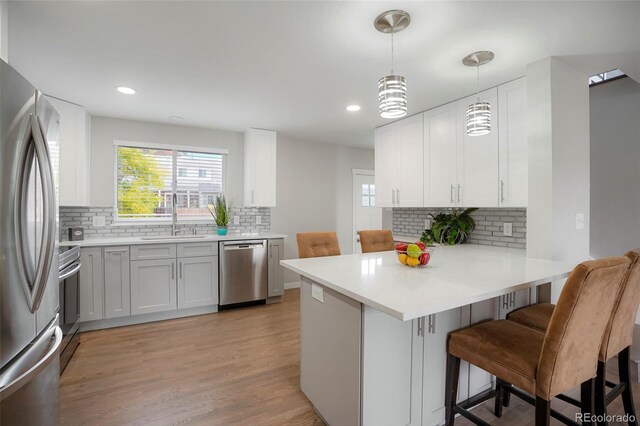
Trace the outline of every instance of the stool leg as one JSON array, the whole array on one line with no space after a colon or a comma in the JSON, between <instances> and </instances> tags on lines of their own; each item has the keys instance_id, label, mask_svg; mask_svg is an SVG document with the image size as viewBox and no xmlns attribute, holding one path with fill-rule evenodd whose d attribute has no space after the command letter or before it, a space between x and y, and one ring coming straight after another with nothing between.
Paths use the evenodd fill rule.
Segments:
<instances>
[{"instance_id":1,"label":"stool leg","mask_svg":"<svg viewBox=\"0 0 640 426\"><path fill-rule=\"evenodd\" d=\"M456 403L458 390L459 377L460 363L460 359L448 353L447 357L446 376L445 399L445 424L448 426L454 426L455 413L453 408Z\"/></svg>"},{"instance_id":2,"label":"stool leg","mask_svg":"<svg viewBox=\"0 0 640 426\"><path fill-rule=\"evenodd\" d=\"M581 384L581 411L584 418L590 419L595 413L595 402L594 398L595 384L595 379L589 379ZM583 421L582 424L585 425L590 425L593 424L589 421Z\"/></svg>"},{"instance_id":3,"label":"stool leg","mask_svg":"<svg viewBox=\"0 0 640 426\"><path fill-rule=\"evenodd\" d=\"M604 420L606 414L606 405L605 398L607 393L606 382L606 362L598 361L597 373L595 381L595 414L597 414L598 418L602 418L603 420L598 422L598 426L606 426L607 423Z\"/></svg>"},{"instance_id":4,"label":"stool leg","mask_svg":"<svg viewBox=\"0 0 640 426\"><path fill-rule=\"evenodd\" d=\"M495 399L494 404L494 412L495 416L499 418L502 417L503 400L504 394L503 385L502 380L496 377Z\"/></svg>"},{"instance_id":5,"label":"stool leg","mask_svg":"<svg viewBox=\"0 0 640 426\"><path fill-rule=\"evenodd\" d=\"M551 407L550 402L540 397L536 397L535 408L535 426L550 426L550 417Z\"/></svg>"},{"instance_id":6,"label":"stool leg","mask_svg":"<svg viewBox=\"0 0 640 426\"><path fill-rule=\"evenodd\" d=\"M509 407L510 403L511 393L507 391L504 391L503 400L503 406L505 407ZM503 382L503 388L506 386L511 386L511 385L505 382Z\"/></svg>"},{"instance_id":7,"label":"stool leg","mask_svg":"<svg viewBox=\"0 0 640 426\"><path fill-rule=\"evenodd\" d=\"M625 389L622 394L623 405L625 412L629 417L629 421L628 424L636 426L638 425L635 412L632 391L632 385L630 377L630 370L629 366L630 360L630 347L627 347L618 354L618 358L619 378L620 382L625 384Z\"/></svg>"}]
</instances>

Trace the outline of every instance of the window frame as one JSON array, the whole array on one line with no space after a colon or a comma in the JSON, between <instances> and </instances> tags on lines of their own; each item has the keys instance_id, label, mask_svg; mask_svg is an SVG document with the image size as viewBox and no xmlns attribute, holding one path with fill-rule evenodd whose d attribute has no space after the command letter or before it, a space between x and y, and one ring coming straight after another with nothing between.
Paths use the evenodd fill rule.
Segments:
<instances>
[{"instance_id":1,"label":"window frame","mask_svg":"<svg viewBox=\"0 0 640 426\"><path fill-rule=\"evenodd\" d=\"M128 218L119 218L118 213L118 147L124 147L146 149L154 149L172 151L172 193L176 195L177 187L178 170L177 163L177 155L179 151L214 154L219 154L223 155L222 168L222 177L223 175L222 190L223 194L227 194L228 186L228 169L227 164L229 151L228 149L199 146L178 145L170 144L160 144L120 140L113 140L113 153L114 157L113 166L113 221L112 226L127 226L137 224L172 224L172 219L162 218L142 218L138 219ZM194 224L211 223L212 219L185 219L181 220L178 218L177 223L184 224Z\"/></svg>"}]
</instances>

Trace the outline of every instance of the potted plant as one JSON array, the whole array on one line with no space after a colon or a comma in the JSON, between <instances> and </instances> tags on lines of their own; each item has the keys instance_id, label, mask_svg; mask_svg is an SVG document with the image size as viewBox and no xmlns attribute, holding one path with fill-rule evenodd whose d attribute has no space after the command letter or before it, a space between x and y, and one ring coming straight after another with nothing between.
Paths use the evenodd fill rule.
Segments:
<instances>
[{"instance_id":1,"label":"potted plant","mask_svg":"<svg viewBox=\"0 0 640 426\"><path fill-rule=\"evenodd\" d=\"M450 213L441 213L435 216L430 213L432 220L432 224L431 229L426 229L421 236L421 241L428 245L435 243L450 245L461 244L466 242L470 234L475 228L476 225L474 220L470 215L472 212L477 210L477 208L468 208L464 210L455 210Z\"/></svg>"},{"instance_id":2,"label":"potted plant","mask_svg":"<svg viewBox=\"0 0 640 426\"><path fill-rule=\"evenodd\" d=\"M216 223L217 227L217 235L226 235L228 230L227 227L230 220L230 208L227 204L224 195L219 195L215 197L215 202L208 205L208 208Z\"/></svg>"}]
</instances>

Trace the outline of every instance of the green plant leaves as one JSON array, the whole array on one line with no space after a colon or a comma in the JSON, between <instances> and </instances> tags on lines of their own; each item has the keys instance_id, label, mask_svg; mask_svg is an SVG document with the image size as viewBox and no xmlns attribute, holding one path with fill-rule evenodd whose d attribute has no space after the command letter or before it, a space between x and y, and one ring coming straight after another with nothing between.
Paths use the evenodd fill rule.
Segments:
<instances>
[{"instance_id":1,"label":"green plant leaves","mask_svg":"<svg viewBox=\"0 0 640 426\"><path fill-rule=\"evenodd\" d=\"M433 218L431 229L425 229L420 240L426 243L431 241L449 245L459 244L465 242L470 234L474 230L476 225L474 220L469 214L479 209L475 208L468 208L462 211L456 209L450 213L440 213L435 216L430 213L429 215Z\"/></svg>"}]
</instances>

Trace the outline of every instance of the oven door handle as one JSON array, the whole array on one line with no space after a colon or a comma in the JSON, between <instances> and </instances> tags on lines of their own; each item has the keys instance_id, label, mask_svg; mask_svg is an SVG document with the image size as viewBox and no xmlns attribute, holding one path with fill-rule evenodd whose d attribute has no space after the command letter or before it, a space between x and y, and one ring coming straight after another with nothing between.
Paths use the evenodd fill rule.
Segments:
<instances>
[{"instance_id":1,"label":"oven door handle","mask_svg":"<svg viewBox=\"0 0 640 426\"><path fill-rule=\"evenodd\" d=\"M81 268L82 265L81 262L78 262L75 267L74 266L71 270L60 275L59 280L61 281L73 275L78 272Z\"/></svg>"}]
</instances>

